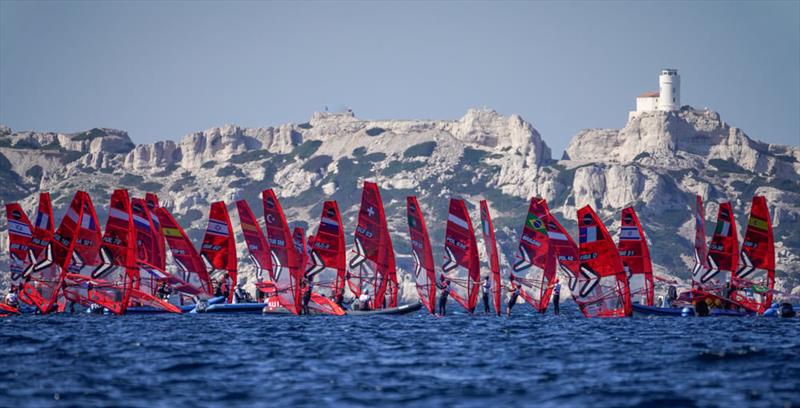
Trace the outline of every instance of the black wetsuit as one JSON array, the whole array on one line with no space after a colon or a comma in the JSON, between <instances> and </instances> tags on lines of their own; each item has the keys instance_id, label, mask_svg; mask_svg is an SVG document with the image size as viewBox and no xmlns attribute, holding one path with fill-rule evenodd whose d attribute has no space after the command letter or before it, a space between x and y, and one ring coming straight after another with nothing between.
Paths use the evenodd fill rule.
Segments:
<instances>
[{"instance_id":1,"label":"black wetsuit","mask_svg":"<svg viewBox=\"0 0 800 408\"><path fill-rule=\"evenodd\" d=\"M554 287L553 297L552 302L553 300L553 308L555 316L560 314L559 306L560 294L560 284L556 284L555 289Z\"/></svg>"},{"instance_id":2,"label":"black wetsuit","mask_svg":"<svg viewBox=\"0 0 800 408\"><path fill-rule=\"evenodd\" d=\"M513 291L512 290L511 296L507 304L507 312L510 316L510 313L513 307L516 304L519 294L520 289L517 285Z\"/></svg>"},{"instance_id":3,"label":"black wetsuit","mask_svg":"<svg viewBox=\"0 0 800 408\"><path fill-rule=\"evenodd\" d=\"M488 280L482 286L482 301L484 306L484 310L487 315L491 312L490 307L489 297L489 293L491 289L490 285L487 287Z\"/></svg>"},{"instance_id":4,"label":"black wetsuit","mask_svg":"<svg viewBox=\"0 0 800 408\"><path fill-rule=\"evenodd\" d=\"M449 283L440 285L441 293L438 305L438 309L439 315L444 316L446 315L446 306L450 291L450 287Z\"/></svg>"},{"instance_id":5,"label":"black wetsuit","mask_svg":"<svg viewBox=\"0 0 800 408\"><path fill-rule=\"evenodd\" d=\"M306 290L303 296L303 314L309 315L309 304L311 299L312 293L313 285L309 283L306 287Z\"/></svg>"}]
</instances>

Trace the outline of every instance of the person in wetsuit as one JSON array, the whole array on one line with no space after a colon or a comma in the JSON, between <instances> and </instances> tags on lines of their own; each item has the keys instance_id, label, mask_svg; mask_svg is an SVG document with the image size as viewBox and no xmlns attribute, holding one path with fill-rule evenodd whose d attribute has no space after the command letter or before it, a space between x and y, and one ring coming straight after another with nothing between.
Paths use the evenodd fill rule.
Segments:
<instances>
[{"instance_id":1,"label":"person in wetsuit","mask_svg":"<svg viewBox=\"0 0 800 408\"><path fill-rule=\"evenodd\" d=\"M491 290L492 285L489 276L485 276L484 281L481 287L482 295L482 300L484 308L485 313L487 314L491 313L490 306L489 297Z\"/></svg>"},{"instance_id":2,"label":"person in wetsuit","mask_svg":"<svg viewBox=\"0 0 800 408\"><path fill-rule=\"evenodd\" d=\"M560 281L557 280L555 286L554 286L552 302L553 304L553 310L555 315L559 315L560 313L560 296L561 286Z\"/></svg>"},{"instance_id":3,"label":"person in wetsuit","mask_svg":"<svg viewBox=\"0 0 800 408\"><path fill-rule=\"evenodd\" d=\"M516 303L521 290L520 285L516 283L514 276L512 275L509 280L509 290L510 296L509 300L507 304L507 317L510 317L511 310Z\"/></svg>"},{"instance_id":4,"label":"person in wetsuit","mask_svg":"<svg viewBox=\"0 0 800 408\"><path fill-rule=\"evenodd\" d=\"M304 278L303 283L304 289L302 301L303 308L302 313L308 315L310 311L309 308L309 304L312 296L313 284L312 280L309 278Z\"/></svg>"},{"instance_id":5,"label":"person in wetsuit","mask_svg":"<svg viewBox=\"0 0 800 408\"><path fill-rule=\"evenodd\" d=\"M162 300L166 301L169 297L171 292L167 286L166 280L159 285L159 286L157 290L157 297Z\"/></svg>"},{"instance_id":6,"label":"person in wetsuit","mask_svg":"<svg viewBox=\"0 0 800 408\"><path fill-rule=\"evenodd\" d=\"M442 275L440 284L436 286L438 286L441 292L438 304L438 312L440 316L446 316L446 307L449 296L451 289L451 282Z\"/></svg>"}]
</instances>

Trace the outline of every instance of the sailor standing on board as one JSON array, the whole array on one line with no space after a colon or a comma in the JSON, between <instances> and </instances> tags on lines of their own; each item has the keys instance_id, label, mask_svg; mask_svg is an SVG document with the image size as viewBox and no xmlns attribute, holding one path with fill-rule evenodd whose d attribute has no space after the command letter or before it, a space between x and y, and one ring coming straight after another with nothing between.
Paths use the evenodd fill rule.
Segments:
<instances>
[{"instance_id":1,"label":"sailor standing on board","mask_svg":"<svg viewBox=\"0 0 800 408\"><path fill-rule=\"evenodd\" d=\"M303 287L304 289L302 303L303 306L302 313L308 316L309 312L309 304L312 296L313 284L310 278L306 277L303 281Z\"/></svg>"},{"instance_id":2,"label":"sailor standing on board","mask_svg":"<svg viewBox=\"0 0 800 408\"><path fill-rule=\"evenodd\" d=\"M447 302L451 289L451 281L441 274L441 282L437 285L441 290L441 294L439 299L438 310L440 316L446 316L446 306Z\"/></svg>"},{"instance_id":3,"label":"sailor standing on board","mask_svg":"<svg viewBox=\"0 0 800 408\"><path fill-rule=\"evenodd\" d=\"M4 303L11 307L16 308L18 308L19 304L18 297L16 291L17 291L16 286L12 286L10 291L9 291L5 297Z\"/></svg>"},{"instance_id":4,"label":"sailor standing on board","mask_svg":"<svg viewBox=\"0 0 800 408\"><path fill-rule=\"evenodd\" d=\"M507 304L507 317L510 317L510 314L513 307L517 302L518 297L520 293L520 285L516 283L515 278L512 274L509 279L509 286L510 298Z\"/></svg>"},{"instance_id":5,"label":"sailor standing on board","mask_svg":"<svg viewBox=\"0 0 800 408\"><path fill-rule=\"evenodd\" d=\"M553 296L552 300L554 313L555 315L559 315L560 313L559 307L560 295L561 288L560 281L556 280L556 284L554 287Z\"/></svg>"},{"instance_id":6,"label":"sailor standing on board","mask_svg":"<svg viewBox=\"0 0 800 408\"><path fill-rule=\"evenodd\" d=\"M485 313L488 314L491 312L489 304L489 293L490 295L492 285L489 276L485 276L484 281L481 288L482 290L482 300L484 308Z\"/></svg>"}]
</instances>

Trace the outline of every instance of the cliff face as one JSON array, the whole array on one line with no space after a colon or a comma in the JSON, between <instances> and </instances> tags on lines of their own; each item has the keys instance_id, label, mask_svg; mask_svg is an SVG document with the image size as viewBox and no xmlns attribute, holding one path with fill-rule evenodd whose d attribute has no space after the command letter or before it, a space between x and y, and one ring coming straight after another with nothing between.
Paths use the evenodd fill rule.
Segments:
<instances>
[{"instance_id":1,"label":"cliff face","mask_svg":"<svg viewBox=\"0 0 800 408\"><path fill-rule=\"evenodd\" d=\"M0 127L0 168L7 181L0 189L3 202L21 200L26 209L34 208L38 191L52 191L58 221L76 189L90 192L104 221L108 197L114 188L128 188L134 195L155 191L196 241L201 239L210 201L246 199L260 215L259 192L266 188L276 188L289 220L315 229L324 198L338 200L349 235L354 227L362 182L367 179L379 182L401 269L411 269L405 217L405 195L417 195L424 209L433 244L439 257L449 197L461 196L473 204L484 198L490 201L506 266L512 261L530 196L545 197L573 234L575 209L589 203L599 210L613 234L617 230L619 209L635 204L650 241L658 274L687 278L692 233L690 208L695 192L706 197L709 224L713 224L716 201L733 200L740 223L744 223L752 194L766 194L774 214L781 288L791 289L799 279L791 273L800 265L800 187L800 150L796 147L769 145L751 140L745 133L722 122L717 113L705 111L655 112L642 115L619 130L584 130L574 137L562 160L553 162L549 148L534 127L517 115L505 116L486 110L470 110L457 121L371 121L358 119L353 113L315 113L307 123L261 128L245 128L229 125L187 135L181 140L134 146L125 132L108 129L94 129L76 134L16 132ZM239 245L243 281L253 280L236 216L232 215ZM410 275L402 273L406 296L415 296ZM2 233L0 261L6 262L7 234ZM471 207L475 221L479 220L476 206Z\"/></svg>"}]
</instances>

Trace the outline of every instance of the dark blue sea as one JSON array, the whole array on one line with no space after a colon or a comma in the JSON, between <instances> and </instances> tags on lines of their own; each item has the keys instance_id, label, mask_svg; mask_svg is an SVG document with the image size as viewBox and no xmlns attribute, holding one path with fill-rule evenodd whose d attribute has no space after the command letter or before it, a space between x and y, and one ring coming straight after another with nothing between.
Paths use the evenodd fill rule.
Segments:
<instances>
[{"instance_id":1,"label":"dark blue sea","mask_svg":"<svg viewBox=\"0 0 800 408\"><path fill-rule=\"evenodd\" d=\"M198 406L492 406L739 407L800 406L800 319L754 318L675 318L591 320L578 317L576 309L568 307L561 316L534 314L531 309L519 305L511 319L463 315L435 318L422 311L408 316L345 316L173 315L151 316L26 316L0 319L0 407L94 406L147 407Z\"/></svg>"}]
</instances>

